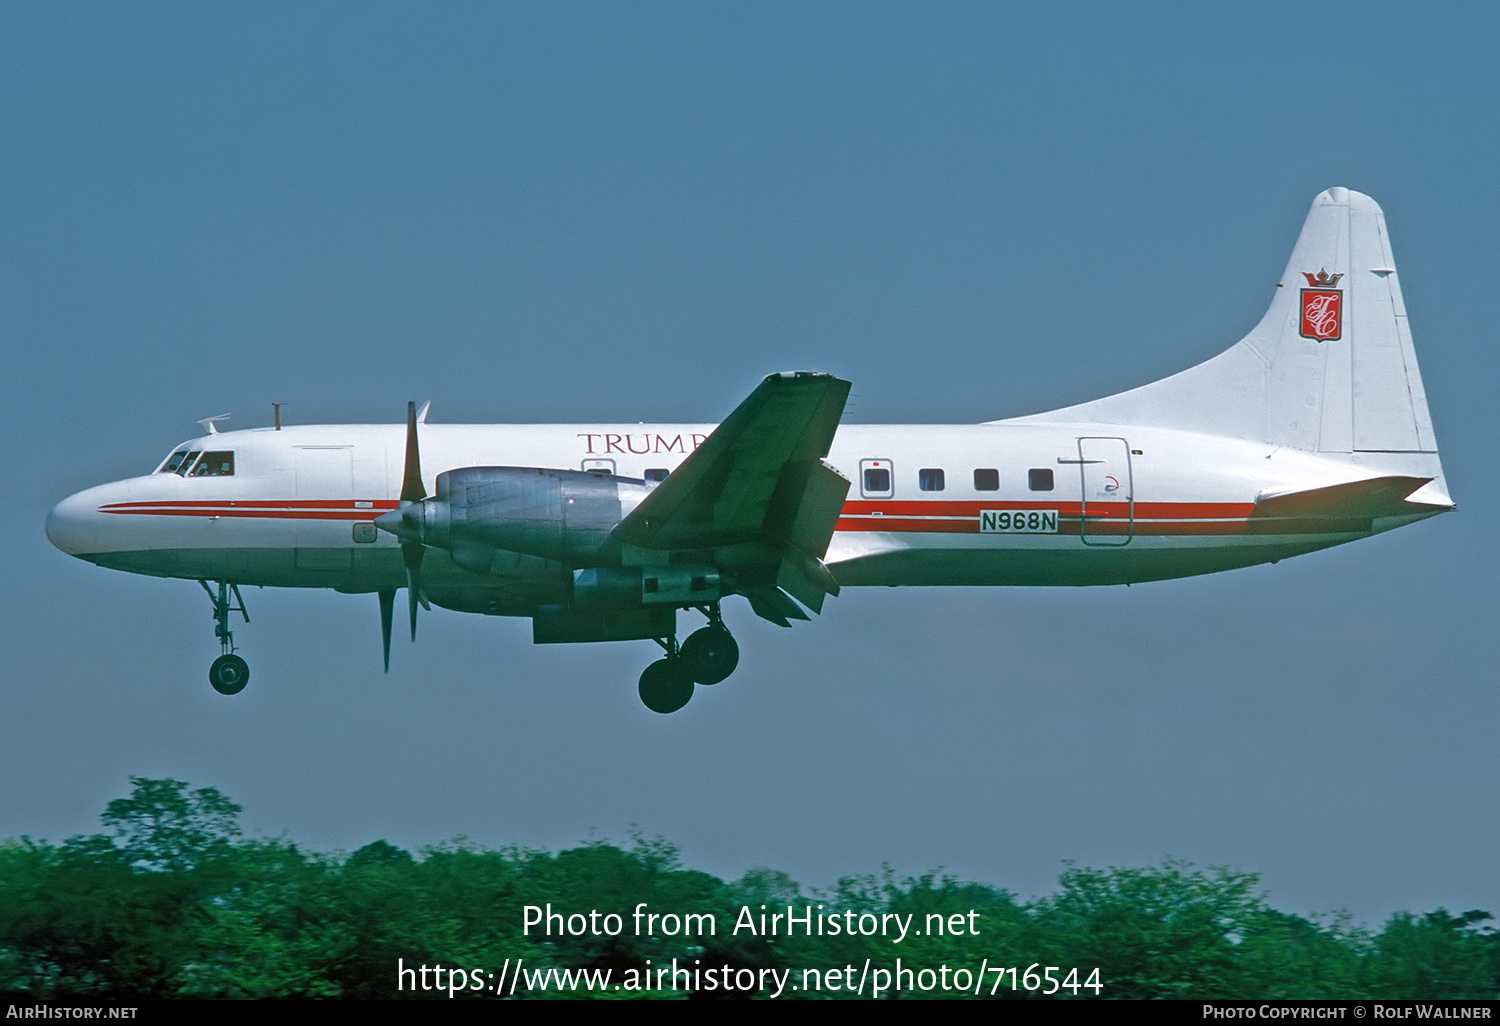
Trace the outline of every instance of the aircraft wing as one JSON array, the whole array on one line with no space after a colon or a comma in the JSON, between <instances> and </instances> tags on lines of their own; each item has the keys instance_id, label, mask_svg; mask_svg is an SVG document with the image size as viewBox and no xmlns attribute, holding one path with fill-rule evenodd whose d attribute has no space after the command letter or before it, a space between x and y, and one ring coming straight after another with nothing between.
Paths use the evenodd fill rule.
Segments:
<instances>
[{"instance_id":1,"label":"aircraft wing","mask_svg":"<svg viewBox=\"0 0 1500 1026\"><path fill-rule=\"evenodd\" d=\"M612 534L624 545L665 552L713 552L715 560L734 573L758 613L778 623L801 614L793 602L775 594L780 587L815 609L820 608L824 594L837 594L838 586L821 562L850 483L824 462L847 400L850 382L822 373L796 372L768 376L683 463L615 528Z\"/></svg>"}]
</instances>

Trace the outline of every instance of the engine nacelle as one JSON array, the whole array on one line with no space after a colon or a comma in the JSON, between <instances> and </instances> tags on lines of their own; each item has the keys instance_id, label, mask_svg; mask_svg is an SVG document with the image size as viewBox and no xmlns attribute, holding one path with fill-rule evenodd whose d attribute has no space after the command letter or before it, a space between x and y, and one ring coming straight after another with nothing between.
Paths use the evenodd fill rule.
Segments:
<instances>
[{"instance_id":1,"label":"engine nacelle","mask_svg":"<svg viewBox=\"0 0 1500 1026\"><path fill-rule=\"evenodd\" d=\"M595 472L537 468L496 467L471 467L443 472L437 479L437 495L421 502L421 543L457 551L495 550L522 553L573 564L589 561L604 546L616 524L650 492L645 483Z\"/></svg>"}]
</instances>

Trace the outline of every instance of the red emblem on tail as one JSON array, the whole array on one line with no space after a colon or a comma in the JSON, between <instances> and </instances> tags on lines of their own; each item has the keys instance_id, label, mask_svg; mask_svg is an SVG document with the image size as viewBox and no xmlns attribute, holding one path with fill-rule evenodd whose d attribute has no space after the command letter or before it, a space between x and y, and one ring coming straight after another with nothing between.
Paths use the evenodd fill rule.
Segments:
<instances>
[{"instance_id":1,"label":"red emblem on tail","mask_svg":"<svg viewBox=\"0 0 1500 1026\"><path fill-rule=\"evenodd\" d=\"M1302 272L1311 288L1301 289L1301 323L1300 334L1304 337L1320 341L1338 340L1341 336L1342 310L1342 291L1335 287L1344 274L1330 274L1324 269L1316 275L1308 272Z\"/></svg>"}]
</instances>

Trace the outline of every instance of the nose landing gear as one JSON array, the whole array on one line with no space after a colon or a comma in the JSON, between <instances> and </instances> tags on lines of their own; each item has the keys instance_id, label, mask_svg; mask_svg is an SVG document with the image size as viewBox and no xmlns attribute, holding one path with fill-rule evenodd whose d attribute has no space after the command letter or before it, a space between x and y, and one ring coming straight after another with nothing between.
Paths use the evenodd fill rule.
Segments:
<instances>
[{"instance_id":1,"label":"nose landing gear","mask_svg":"<svg viewBox=\"0 0 1500 1026\"><path fill-rule=\"evenodd\" d=\"M248 682L249 674L248 665L244 659L235 654L227 653L217 658L210 667L209 680L214 690L224 695L233 695L242 691Z\"/></svg>"},{"instance_id":2,"label":"nose landing gear","mask_svg":"<svg viewBox=\"0 0 1500 1026\"><path fill-rule=\"evenodd\" d=\"M692 634L679 646L675 637L656 639L666 653L666 657L648 665L641 675L638 692L643 703L654 712L665 714L677 711L691 699L695 685L714 685L726 679L738 665L739 646L722 621L718 602L700 609L709 619L709 624Z\"/></svg>"},{"instance_id":3,"label":"nose landing gear","mask_svg":"<svg viewBox=\"0 0 1500 1026\"><path fill-rule=\"evenodd\" d=\"M249 623L243 600L236 585L225 582L216 582L217 594L206 581L200 580L200 584L209 596L214 608L215 634L220 641L223 654L214 661L209 670L209 681L214 690L225 695L235 695L245 688L249 679L248 663L234 652L232 634L228 625L230 612L239 612L245 623Z\"/></svg>"}]
</instances>

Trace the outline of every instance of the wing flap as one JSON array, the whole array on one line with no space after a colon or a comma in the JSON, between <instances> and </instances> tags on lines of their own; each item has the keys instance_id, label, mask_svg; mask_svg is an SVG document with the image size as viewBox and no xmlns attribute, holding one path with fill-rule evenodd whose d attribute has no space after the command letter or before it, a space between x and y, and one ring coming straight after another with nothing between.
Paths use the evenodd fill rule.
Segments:
<instances>
[{"instance_id":1,"label":"wing flap","mask_svg":"<svg viewBox=\"0 0 1500 1026\"><path fill-rule=\"evenodd\" d=\"M826 553L851 484L843 475L820 459L794 461L783 468L767 519L767 533L771 542L790 545L817 559L821 559Z\"/></svg>"},{"instance_id":2,"label":"wing flap","mask_svg":"<svg viewBox=\"0 0 1500 1026\"><path fill-rule=\"evenodd\" d=\"M792 547L787 550L777 572L777 586L815 612L820 614L825 596L838 594L840 588L823 562Z\"/></svg>"},{"instance_id":3,"label":"wing flap","mask_svg":"<svg viewBox=\"0 0 1500 1026\"><path fill-rule=\"evenodd\" d=\"M765 586L744 589L744 593L755 613L762 618L783 627L790 627L790 619L807 620L811 618L786 593L774 586Z\"/></svg>"}]
</instances>

